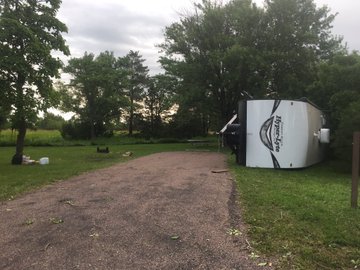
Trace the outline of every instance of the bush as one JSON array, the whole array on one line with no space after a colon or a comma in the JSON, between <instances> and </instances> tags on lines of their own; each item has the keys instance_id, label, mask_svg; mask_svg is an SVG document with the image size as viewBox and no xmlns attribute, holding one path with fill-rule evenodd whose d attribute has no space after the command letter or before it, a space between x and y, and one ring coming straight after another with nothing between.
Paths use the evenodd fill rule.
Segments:
<instances>
[{"instance_id":1,"label":"bush","mask_svg":"<svg viewBox=\"0 0 360 270\"><path fill-rule=\"evenodd\" d=\"M81 122L77 120L71 120L65 123L64 123L61 130L61 134L64 139L90 139L91 137L91 128L90 123L86 122ZM96 124L95 127L95 136L98 137L112 137L113 135L113 130L105 127L105 125L101 124Z\"/></svg>"},{"instance_id":2,"label":"bush","mask_svg":"<svg viewBox=\"0 0 360 270\"><path fill-rule=\"evenodd\" d=\"M63 118L60 116L55 115L51 113L45 113L43 118L40 118L36 124L36 127L40 129L47 130L61 130L62 126L65 122L64 118Z\"/></svg>"},{"instance_id":3,"label":"bush","mask_svg":"<svg viewBox=\"0 0 360 270\"><path fill-rule=\"evenodd\" d=\"M349 162L349 166L351 166L352 152L352 145L353 133L356 131L360 131L360 100L351 103L346 107L345 107L340 116L339 123L338 127L335 133L335 137L333 145L334 151L337 157L341 159Z\"/></svg>"},{"instance_id":4,"label":"bush","mask_svg":"<svg viewBox=\"0 0 360 270\"><path fill-rule=\"evenodd\" d=\"M175 120L168 125L166 129L166 133L167 137L180 138L190 138L198 136L205 136L200 119L192 118L189 119Z\"/></svg>"}]
</instances>

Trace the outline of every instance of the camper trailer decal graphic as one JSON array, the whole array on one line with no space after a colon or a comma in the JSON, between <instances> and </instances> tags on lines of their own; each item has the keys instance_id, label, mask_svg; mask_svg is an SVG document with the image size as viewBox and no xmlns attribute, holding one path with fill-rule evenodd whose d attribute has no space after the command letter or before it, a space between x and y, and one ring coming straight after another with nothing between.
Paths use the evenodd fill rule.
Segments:
<instances>
[{"instance_id":1,"label":"camper trailer decal graphic","mask_svg":"<svg viewBox=\"0 0 360 270\"><path fill-rule=\"evenodd\" d=\"M281 102L281 100L275 100L274 103L271 115L273 115L279 106Z\"/></svg>"},{"instance_id":2,"label":"camper trailer decal graphic","mask_svg":"<svg viewBox=\"0 0 360 270\"><path fill-rule=\"evenodd\" d=\"M282 117L278 115L275 115L266 120L263 124L260 129L260 138L262 142L271 152L275 151L276 152L280 152L280 150L283 144L283 124Z\"/></svg>"},{"instance_id":3,"label":"camper trailer decal graphic","mask_svg":"<svg viewBox=\"0 0 360 270\"><path fill-rule=\"evenodd\" d=\"M281 168L274 154L275 153L280 151L283 144L283 125L282 116L275 114L275 113L280 104L280 100L275 100L274 103L270 118L265 121L262 125L260 129L259 135L262 142L270 151L271 157L275 168Z\"/></svg>"},{"instance_id":4,"label":"camper trailer decal graphic","mask_svg":"<svg viewBox=\"0 0 360 270\"><path fill-rule=\"evenodd\" d=\"M273 162L274 168L280 168L280 166L276 158L273 154L274 153L269 152L271 153L271 157Z\"/></svg>"},{"instance_id":5,"label":"camper trailer decal graphic","mask_svg":"<svg viewBox=\"0 0 360 270\"><path fill-rule=\"evenodd\" d=\"M271 151L273 151L272 137L270 133L272 128L274 117L271 117L262 124L260 131L260 138L263 144Z\"/></svg>"},{"instance_id":6,"label":"camper trailer decal graphic","mask_svg":"<svg viewBox=\"0 0 360 270\"><path fill-rule=\"evenodd\" d=\"M283 131L283 125L282 121L281 116L276 115L274 127L274 132L275 142L274 140L275 147L275 151L278 152L280 151L280 147L282 146L283 142L283 135L282 137Z\"/></svg>"}]
</instances>

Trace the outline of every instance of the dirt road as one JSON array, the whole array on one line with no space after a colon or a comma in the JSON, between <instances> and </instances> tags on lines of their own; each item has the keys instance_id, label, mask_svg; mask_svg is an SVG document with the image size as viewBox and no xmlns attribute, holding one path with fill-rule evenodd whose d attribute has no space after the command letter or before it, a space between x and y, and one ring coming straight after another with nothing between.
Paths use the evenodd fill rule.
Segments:
<instances>
[{"instance_id":1,"label":"dirt road","mask_svg":"<svg viewBox=\"0 0 360 270\"><path fill-rule=\"evenodd\" d=\"M243 235L235 236L228 233L229 229L243 230L235 201L233 182L229 173L212 173L211 170L226 168L225 156L215 153L203 153L178 152L156 154L113 166L109 168L83 174L24 195L14 200L0 203L0 269L127 269L256 269L256 264L249 256Z\"/></svg>"}]
</instances>

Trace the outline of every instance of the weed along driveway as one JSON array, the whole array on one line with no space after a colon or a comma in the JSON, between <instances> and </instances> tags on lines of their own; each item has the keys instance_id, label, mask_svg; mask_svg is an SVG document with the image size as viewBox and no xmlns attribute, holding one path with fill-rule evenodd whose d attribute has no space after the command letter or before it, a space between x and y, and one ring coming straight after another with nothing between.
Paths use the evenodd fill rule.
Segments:
<instances>
[{"instance_id":1,"label":"weed along driveway","mask_svg":"<svg viewBox=\"0 0 360 270\"><path fill-rule=\"evenodd\" d=\"M3 202L0 206L1 219L0 224L0 269L237 269L256 269L259 262L251 260L247 249L243 226L237 209L235 192L230 174L223 170L226 166L226 156L218 153L202 152L174 152L156 154L81 175L24 195L12 201Z\"/></svg>"}]
</instances>

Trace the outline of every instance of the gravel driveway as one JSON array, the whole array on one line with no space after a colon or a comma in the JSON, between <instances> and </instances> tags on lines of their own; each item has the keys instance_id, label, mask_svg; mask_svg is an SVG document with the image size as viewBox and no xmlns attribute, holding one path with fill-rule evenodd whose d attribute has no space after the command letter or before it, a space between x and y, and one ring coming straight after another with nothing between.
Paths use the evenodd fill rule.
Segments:
<instances>
[{"instance_id":1,"label":"gravel driveway","mask_svg":"<svg viewBox=\"0 0 360 270\"><path fill-rule=\"evenodd\" d=\"M206 152L175 152L173 153L162 153L136 159L107 168L83 174L24 195L12 201L8 201L0 203L0 269L56 269L187 269L257 269L257 262L250 259L244 233L237 236L228 234L230 229L244 230L239 214L233 182L228 172L212 173L212 171L226 168L226 157L222 154Z\"/></svg>"}]
</instances>

